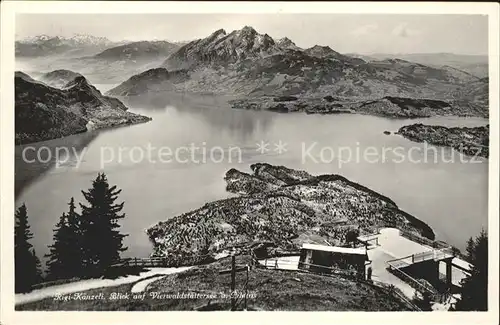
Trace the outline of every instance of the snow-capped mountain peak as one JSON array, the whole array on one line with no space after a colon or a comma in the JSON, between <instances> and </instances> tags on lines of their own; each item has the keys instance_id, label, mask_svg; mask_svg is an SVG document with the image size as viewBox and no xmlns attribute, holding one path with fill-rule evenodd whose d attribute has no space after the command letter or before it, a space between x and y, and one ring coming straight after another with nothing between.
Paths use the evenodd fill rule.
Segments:
<instances>
[{"instance_id":1,"label":"snow-capped mountain peak","mask_svg":"<svg viewBox=\"0 0 500 325\"><path fill-rule=\"evenodd\" d=\"M23 57L32 57L52 55L58 54L81 55L88 53L93 53L101 51L116 44L106 38L83 34L75 34L71 36L54 36L44 34L18 39L15 44L16 48L16 56Z\"/></svg>"},{"instance_id":2,"label":"snow-capped mountain peak","mask_svg":"<svg viewBox=\"0 0 500 325\"><path fill-rule=\"evenodd\" d=\"M82 34L74 34L71 38L68 38L76 43L78 43L84 45L109 45L113 43L108 39L105 37L99 37L90 35Z\"/></svg>"},{"instance_id":3,"label":"snow-capped mountain peak","mask_svg":"<svg viewBox=\"0 0 500 325\"><path fill-rule=\"evenodd\" d=\"M18 42L26 44L42 44L48 42L55 43L59 43L74 46L106 46L114 43L106 38L83 34L75 34L69 37L61 36L52 36L44 34L40 34L42 35L31 36L23 38L18 40Z\"/></svg>"}]
</instances>

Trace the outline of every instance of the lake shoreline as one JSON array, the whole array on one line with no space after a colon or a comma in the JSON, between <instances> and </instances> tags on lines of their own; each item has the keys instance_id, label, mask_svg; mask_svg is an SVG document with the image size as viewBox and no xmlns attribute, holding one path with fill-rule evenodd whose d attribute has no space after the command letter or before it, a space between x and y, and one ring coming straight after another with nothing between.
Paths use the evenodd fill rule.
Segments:
<instances>
[{"instance_id":1,"label":"lake shoreline","mask_svg":"<svg viewBox=\"0 0 500 325\"><path fill-rule=\"evenodd\" d=\"M16 162L16 202L26 202L28 207L37 217L46 219L64 212L66 201L72 196L79 198L81 189L87 188L90 178L99 171L99 154L101 146L111 146L115 151L124 146L128 147L141 146L149 141L156 147L167 146L171 148L185 145L185 139L193 129L197 129L201 137L189 138L198 144L207 139L213 144L226 144L237 145L242 148L244 163L251 163L256 154L254 146L259 139L284 140L291 146L298 144L293 141L316 141L321 138L329 141L318 142L318 149L322 146L355 145L354 139L360 141L362 145L389 146L396 144L406 146L409 141L383 135L383 130L396 131L401 125L399 120L358 114L327 116L290 114L280 115L269 112L256 112L232 109L218 97L202 96L193 98L180 95L167 104L169 108L160 110L144 108L141 104L149 98L137 98L133 105L124 100L131 112L153 116L152 122L129 128L121 127L76 135L36 144L74 148L78 151L88 147L89 152L77 171L72 162L56 170L47 165L38 173L33 163L26 168ZM132 239L127 244L131 250L125 255L147 257L151 252L151 246L143 230L161 220L186 212L225 196L223 181L216 175L222 175L233 166L216 166L211 164L193 169L187 166L143 164L133 165L126 159L121 164L108 164L104 170L113 182L124 190L128 218L124 223L125 229ZM389 175L385 175L387 167L375 168L377 177L367 176L364 170L373 167L353 164L339 169L332 165L300 166L300 153L292 151L282 157L275 155L263 155L259 160L311 171L316 175L327 174L339 174L384 194L400 204L402 208L432 227L440 238L455 245L460 245L460 241L454 240L453 227L443 226L441 221L428 212L391 189L410 187L408 193L415 195L427 191L425 185L404 178L401 184L384 183ZM54 219L49 225L35 224L37 250L44 251L52 238L52 227L58 220ZM469 125L482 124L483 120L445 117L418 120L447 125ZM145 189L136 192L134 180L129 182L127 169L134 175L148 178L154 170L156 175ZM146 212L145 221L133 220L137 214L143 213L139 203L143 199L154 200L151 210ZM357 133L346 125L355 125L366 122L373 127L365 133L368 137L356 138ZM442 211L450 216L454 215L454 207L438 210L431 199L429 211ZM36 174L32 181L22 184L18 180L23 173ZM298 124L310 131L310 136L301 135L296 132ZM183 199L176 195L181 189L190 193L189 198ZM444 173L452 173L460 166L442 167ZM57 186L60 190L47 192L43 189L47 186ZM474 206L483 203L474 198L468 201ZM48 200L55 203L49 209L43 204ZM132 139L126 143L121 142L125 135ZM465 236L476 232L474 227L468 227L472 229ZM165 196L173 197L164 204ZM151 138L156 134L165 135L158 138ZM152 190L158 186L162 187L161 191ZM480 219L482 214L478 212L475 216ZM412 171L416 167L406 166ZM165 185L166 180L173 185ZM319 133L314 130L326 130ZM213 193L207 196L206 191ZM423 171L424 166L418 168Z\"/></svg>"},{"instance_id":2,"label":"lake shoreline","mask_svg":"<svg viewBox=\"0 0 500 325\"><path fill-rule=\"evenodd\" d=\"M489 118L489 112L481 109L473 109L463 106L459 102L427 99L387 96L379 98L369 99L354 99L346 97L335 97L331 96L317 97L281 96L264 96L262 97L251 97L231 100L230 103L233 109L264 110L280 113L302 112L308 114L360 114L397 119L404 119L427 118L439 116L474 117Z\"/></svg>"}]
</instances>

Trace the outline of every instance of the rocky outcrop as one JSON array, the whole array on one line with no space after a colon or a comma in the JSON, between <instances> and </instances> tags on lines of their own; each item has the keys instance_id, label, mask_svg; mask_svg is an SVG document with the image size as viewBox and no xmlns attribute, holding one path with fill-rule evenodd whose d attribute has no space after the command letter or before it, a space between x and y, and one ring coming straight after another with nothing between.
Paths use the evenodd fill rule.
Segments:
<instances>
[{"instance_id":1,"label":"rocky outcrop","mask_svg":"<svg viewBox=\"0 0 500 325\"><path fill-rule=\"evenodd\" d=\"M183 46L177 51L167 58L163 65L168 69L181 69L192 68L201 65L225 65L242 61L248 59L254 59L281 52L282 50L269 35L257 33L252 27L246 26L240 30L236 30L228 34L222 29L216 31L206 38L197 40L189 43Z\"/></svg>"},{"instance_id":2,"label":"rocky outcrop","mask_svg":"<svg viewBox=\"0 0 500 325\"><path fill-rule=\"evenodd\" d=\"M249 174L233 169L226 173L227 190L240 196L209 203L198 209L175 217L149 228L147 232L154 246L154 255L167 256L175 260L184 259L191 261L193 256L212 254L221 252L234 246L245 247L250 243L261 242L270 242L281 250L296 251L305 241L322 243L326 240L333 245L344 245L346 241L346 233L353 228L359 229L362 233L371 233L379 227L397 227L433 239L435 234L426 224L400 210L392 200L339 175L328 175L314 176L304 171L295 170L280 166L259 163L251 165L253 173Z\"/></svg>"},{"instance_id":3,"label":"rocky outcrop","mask_svg":"<svg viewBox=\"0 0 500 325\"><path fill-rule=\"evenodd\" d=\"M15 79L15 122L16 144L22 144L57 138L90 130L144 122L149 122L150 118L127 111L127 107L118 99L102 95L100 91L90 84L84 77L80 75L60 89L54 88L35 80L21 72L16 72Z\"/></svg>"},{"instance_id":4,"label":"rocky outcrop","mask_svg":"<svg viewBox=\"0 0 500 325\"><path fill-rule=\"evenodd\" d=\"M283 38L276 40L276 44L282 49L285 50L289 49L296 50L302 50L301 48L296 45L293 41L286 37L283 37Z\"/></svg>"},{"instance_id":5,"label":"rocky outcrop","mask_svg":"<svg viewBox=\"0 0 500 325\"><path fill-rule=\"evenodd\" d=\"M489 125L478 127L448 127L432 125L425 125L420 123L401 127L397 133L410 140L417 142L426 142L434 145L441 146L450 147L464 154L472 156L479 156L489 158Z\"/></svg>"}]
</instances>

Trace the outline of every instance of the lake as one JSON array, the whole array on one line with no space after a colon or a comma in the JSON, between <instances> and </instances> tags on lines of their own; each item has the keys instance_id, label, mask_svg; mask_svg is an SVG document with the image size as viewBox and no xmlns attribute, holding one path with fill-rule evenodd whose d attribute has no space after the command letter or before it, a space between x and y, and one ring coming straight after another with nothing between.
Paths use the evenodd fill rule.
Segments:
<instances>
[{"instance_id":1,"label":"lake","mask_svg":"<svg viewBox=\"0 0 500 325\"><path fill-rule=\"evenodd\" d=\"M232 167L249 172L249 165L260 161L305 170L313 174L337 173L391 198L402 209L429 224L434 230L438 238L463 249L468 238L487 228L488 214L488 160L453 155L452 150L412 142L397 135L384 135L383 131L395 131L403 125L419 122L449 126L474 126L488 124L487 119L446 117L412 120L396 120L363 115L308 115L300 113L286 114L237 110L231 109L223 97L171 95L136 98L126 101L131 110L154 118L149 123L84 134L38 143L36 149L47 145L53 154L56 147L76 148L67 158L63 157L56 167L54 160L46 163L21 164L20 152L23 147L16 147L16 179L18 191L16 207L25 202L28 208L29 220L34 237L32 242L39 257L47 253L52 240L52 230L73 196L77 202L83 200L81 190L88 189L98 172L105 172L110 183L123 190L118 199L125 202L124 209L126 216L121 222L122 232L130 235L124 240L128 249L123 256L145 257L151 252L151 245L145 233L146 228L158 222L199 207L208 202L230 196L225 190L224 173ZM368 148L377 153L386 152L385 160L374 154L357 159ZM260 152L257 143L268 143L266 152ZM200 148L190 155L186 149L193 145ZM406 159L394 150L388 150L397 147L406 155ZM104 92L110 85L96 85ZM434 160L436 152L428 148L437 150L439 159ZM82 157L80 164L77 157Z\"/></svg>"}]
</instances>

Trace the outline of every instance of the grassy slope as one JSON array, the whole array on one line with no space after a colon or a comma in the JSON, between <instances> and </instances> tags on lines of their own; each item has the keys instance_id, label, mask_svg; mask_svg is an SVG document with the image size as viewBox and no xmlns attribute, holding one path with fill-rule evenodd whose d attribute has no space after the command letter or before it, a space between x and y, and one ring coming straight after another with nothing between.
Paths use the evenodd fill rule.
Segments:
<instances>
[{"instance_id":1,"label":"grassy slope","mask_svg":"<svg viewBox=\"0 0 500 325\"><path fill-rule=\"evenodd\" d=\"M391 296L374 286L338 277L330 277L296 272L255 269L250 270L248 290L255 297L248 300L248 306L255 310L358 311L383 311L408 310L404 305ZM191 293L229 293L230 285L230 274L219 275L219 271L230 268L230 259L226 258L209 265L194 268L186 272L167 276L149 285L144 299L96 300L87 300L55 301L51 298L19 306L16 310L192 310L204 306L208 303L208 299L152 299L151 292L157 292L164 294ZM133 283L120 286L90 290L84 293L95 295L102 292L107 298L112 293L129 293ZM230 299L222 299L212 300L211 304L218 307L214 309L230 310ZM238 272L236 278L236 290L242 290L243 284L246 279L246 272ZM249 262L247 257L237 257L237 264L244 264Z\"/></svg>"}]
</instances>

